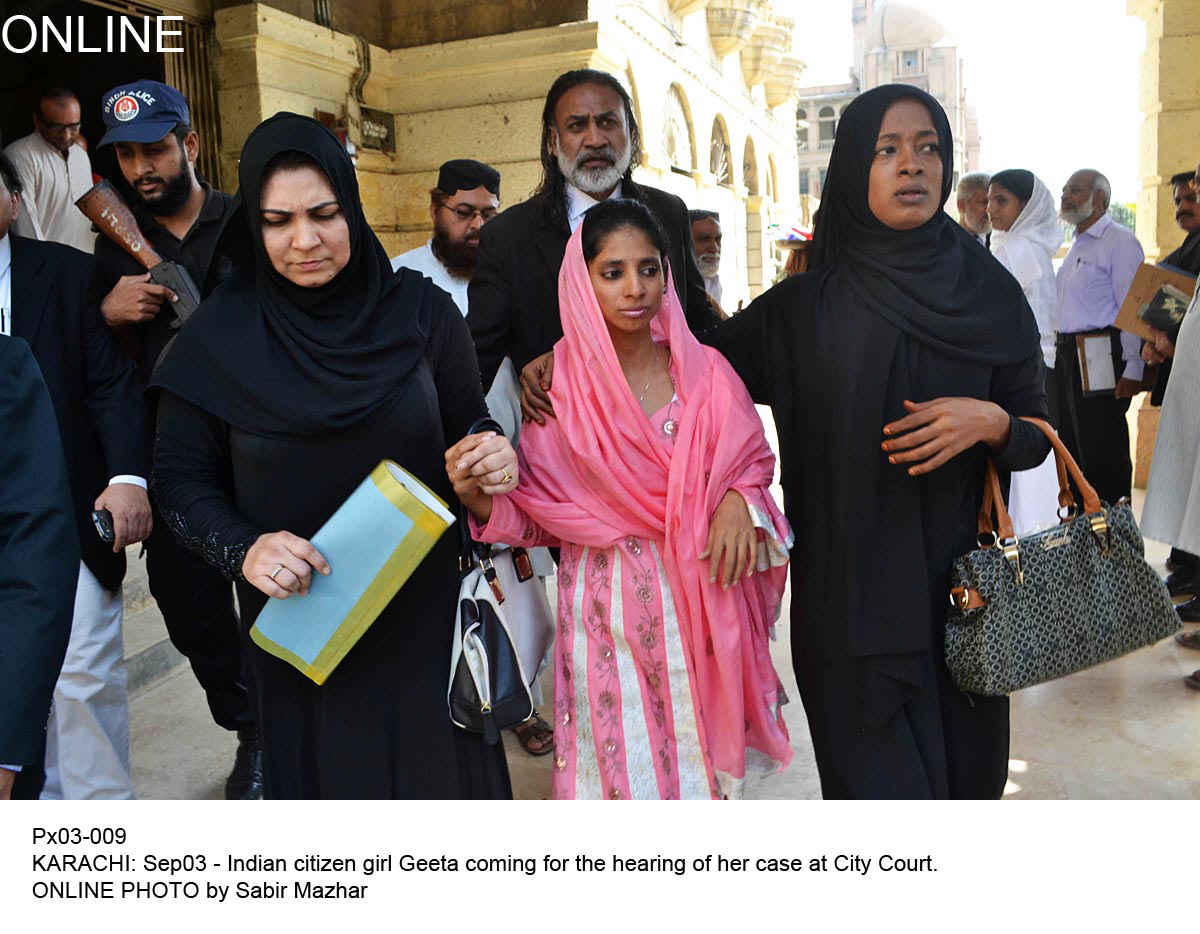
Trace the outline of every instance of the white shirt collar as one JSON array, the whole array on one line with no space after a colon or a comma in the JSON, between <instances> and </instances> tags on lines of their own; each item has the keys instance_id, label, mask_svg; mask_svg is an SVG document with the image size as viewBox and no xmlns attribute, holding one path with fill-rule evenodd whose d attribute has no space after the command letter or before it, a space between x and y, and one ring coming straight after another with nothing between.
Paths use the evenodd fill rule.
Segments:
<instances>
[{"instance_id":1,"label":"white shirt collar","mask_svg":"<svg viewBox=\"0 0 1200 934\"><path fill-rule=\"evenodd\" d=\"M566 184L568 221L573 234L577 229L586 211L601 202L571 184ZM605 200L609 200L622 197L622 184L618 183L615 189Z\"/></svg>"},{"instance_id":2,"label":"white shirt collar","mask_svg":"<svg viewBox=\"0 0 1200 934\"><path fill-rule=\"evenodd\" d=\"M11 265L11 241L7 232L3 237L0 237L0 276L8 271Z\"/></svg>"},{"instance_id":3,"label":"white shirt collar","mask_svg":"<svg viewBox=\"0 0 1200 934\"><path fill-rule=\"evenodd\" d=\"M1099 217L1095 222L1078 236L1091 236L1099 239L1111 224L1113 223L1112 216L1106 212Z\"/></svg>"}]
</instances>

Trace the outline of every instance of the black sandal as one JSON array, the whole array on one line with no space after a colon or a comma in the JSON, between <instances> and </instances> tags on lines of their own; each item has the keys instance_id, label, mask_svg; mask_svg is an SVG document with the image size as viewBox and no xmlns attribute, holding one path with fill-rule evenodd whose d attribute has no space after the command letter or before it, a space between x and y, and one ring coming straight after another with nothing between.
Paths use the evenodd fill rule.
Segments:
<instances>
[{"instance_id":1,"label":"black sandal","mask_svg":"<svg viewBox=\"0 0 1200 934\"><path fill-rule=\"evenodd\" d=\"M554 747L553 738L553 728L536 712L532 717L512 728L520 744L527 754L537 757L547 755L553 752Z\"/></svg>"}]
</instances>

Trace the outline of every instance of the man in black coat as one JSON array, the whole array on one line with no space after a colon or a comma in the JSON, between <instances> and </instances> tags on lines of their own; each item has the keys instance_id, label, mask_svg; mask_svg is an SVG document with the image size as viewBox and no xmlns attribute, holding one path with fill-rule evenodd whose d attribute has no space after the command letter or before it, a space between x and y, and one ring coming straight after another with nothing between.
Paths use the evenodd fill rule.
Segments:
<instances>
[{"instance_id":1,"label":"man in black coat","mask_svg":"<svg viewBox=\"0 0 1200 934\"><path fill-rule=\"evenodd\" d=\"M128 706L121 630L125 546L144 539L152 529L145 479L149 474L143 405L131 364L119 352L96 307L83 305L83 291L92 259L85 253L61 244L24 239L8 232L20 206L20 181L7 158L0 158L0 269L7 268L0 290L0 306L7 308L0 330L25 341L31 348L50 392L65 455L81 552L70 643L55 692L47 743L45 797L92 798L132 798L129 756ZM92 510L108 510L115 535L111 543L100 540L92 521Z\"/></svg>"},{"instance_id":2,"label":"man in black coat","mask_svg":"<svg viewBox=\"0 0 1200 934\"><path fill-rule=\"evenodd\" d=\"M679 197L632 181L631 173L641 160L640 138L629 94L611 74L586 68L561 75L549 90L543 112L541 155L544 178L531 198L509 208L482 228L476 271L470 285L468 317L485 389L489 387L503 359L510 356L520 376L523 392L522 409L527 418L543 421L537 410L549 411L549 401L540 384L553 344L563 335L558 306L558 275L568 241L588 208L608 198L623 197L644 201L666 230L671 274L692 331L699 332L719 322L707 299L703 281L692 256L689 209Z\"/></svg>"},{"instance_id":3,"label":"man in black coat","mask_svg":"<svg viewBox=\"0 0 1200 934\"><path fill-rule=\"evenodd\" d=\"M0 423L4 430L4 443L0 445L0 646L0 799L36 799L42 787L47 722L53 689L64 657L70 632L80 551L64 460L51 400L30 350L21 341L0 336Z\"/></svg>"}]
</instances>

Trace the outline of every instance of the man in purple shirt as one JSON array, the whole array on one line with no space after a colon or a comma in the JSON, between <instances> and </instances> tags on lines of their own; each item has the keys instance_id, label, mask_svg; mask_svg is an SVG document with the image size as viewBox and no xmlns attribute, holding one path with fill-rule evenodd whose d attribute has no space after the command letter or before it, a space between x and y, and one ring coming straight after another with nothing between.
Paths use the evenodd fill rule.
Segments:
<instances>
[{"instance_id":1,"label":"man in purple shirt","mask_svg":"<svg viewBox=\"0 0 1200 934\"><path fill-rule=\"evenodd\" d=\"M1113 326L1120 307L1145 254L1131 231L1113 221L1108 211L1112 191L1108 180L1096 170L1084 169L1074 173L1063 188L1059 216L1076 227L1076 238L1057 275L1056 327L1058 338L1056 365L1049 377L1054 383L1049 395L1057 400L1057 425L1060 435L1103 500L1111 503L1131 493L1132 470L1126 414L1131 398L1144 388L1140 339ZM1106 391L1083 393L1077 339L1082 335L1108 338L1112 352L1114 381Z\"/></svg>"}]
</instances>

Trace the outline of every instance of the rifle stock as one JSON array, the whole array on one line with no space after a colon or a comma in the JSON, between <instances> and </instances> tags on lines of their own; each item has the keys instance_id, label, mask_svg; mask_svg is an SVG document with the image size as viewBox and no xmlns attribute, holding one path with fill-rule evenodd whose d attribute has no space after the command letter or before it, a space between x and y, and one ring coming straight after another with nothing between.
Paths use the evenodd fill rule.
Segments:
<instances>
[{"instance_id":1,"label":"rifle stock","mask_svg":"<svg viewBox=\"0 0 1200 934\"><path fill-rule=\"evenodd\" d=\"M119 194L107 180L101 180L74 203L99 230L124 249L137 261L149 270L163 261L151 246L139 227L132 213Z\"/></svg>"}]
</instances>

